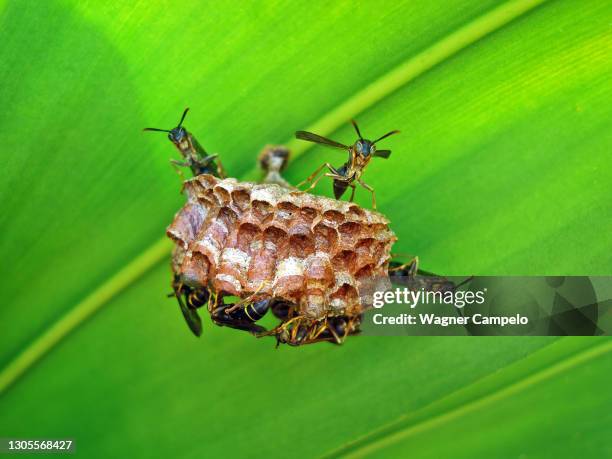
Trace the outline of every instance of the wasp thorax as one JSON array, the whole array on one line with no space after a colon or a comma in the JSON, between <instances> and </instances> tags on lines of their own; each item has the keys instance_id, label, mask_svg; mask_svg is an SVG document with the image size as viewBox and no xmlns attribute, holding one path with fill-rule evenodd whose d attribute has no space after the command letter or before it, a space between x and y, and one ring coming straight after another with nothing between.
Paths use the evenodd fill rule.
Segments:
<instances>
[{"instance_id":1,"label":"wasp thorax","mask_svg":"<svg viewBox=\"0 0 612 459\"><path fill-rule=\"evenodd\" d=\"M173 257L173 272L179 277L224 295L234 295L244 298L253 294L256 301L272 297L295 306L296 312L313 320L334 316L360 313L366 307L362 303L362 288L372 276L386 277L391 247L396 238L388 226L388 220L381 214L361 208L355 204L293 191L274 184L256 184L202 174L185 182L184 187L188 200L166 232L176 245Z\"/></svg>"}]
</instances>

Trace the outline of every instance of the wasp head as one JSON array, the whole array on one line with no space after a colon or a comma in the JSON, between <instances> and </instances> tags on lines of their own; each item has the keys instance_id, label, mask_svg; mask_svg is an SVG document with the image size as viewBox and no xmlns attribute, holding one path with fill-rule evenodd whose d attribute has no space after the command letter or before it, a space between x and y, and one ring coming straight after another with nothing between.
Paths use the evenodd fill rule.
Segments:
<instances>
[{"instance_id":1,"label":"wasp head","mask_svg":"<svg viewBox=\"0 0 612 459\"><path fill-rule=\"evenodd\" d=\"M373 141L364 139L360 132L359 128L355 120L351 120L354 128L360 139L356 141L352 148L353 154L362 158L368 160L376 154L376 143L381 140L391 135L399 133L399 131L395 130L388 133ZM376 156L380 156L386 158L389 156L390 152L389 150L381 150L381 152Z\"/></svg>"},{"instance_id":2,"label":"wasp head","mask_svg":"<svg viewBox=\"0 0 612 459\"><path fill-rule=\"evenodd\" d=\"M178 147L182 151L181 145L186 139L188 135L187 131L182 125L183 122L189 109L187 107L184 111L179 123L178 126L170 130L161 129L155 128L145 128L144 131L150 131L167 132L169 140Z\"/></svg>"},{"instance_id":3,"label":"wasp head","mask_svg":"<svg viewBox=\"0 0 612 459\"><path fill-rule=\"evenodd\" d=\"M169 140L175 144L178 144L182 142L187 136L187 132L184 127L180 126L177 127L169 131L168 136Z\"/></svg>"},{"instance_id":4,"label":"wasp head","mask_svg":"<svg viewBox=\"0 0 612 459\"><path fill-rule=\"evenodd\" d=\"M355 153L365 158L372 156L376 151L376 147L374 143L368 140L364 139L360 139L355 142L353 148Z\"/></svg>"}]
</instances>

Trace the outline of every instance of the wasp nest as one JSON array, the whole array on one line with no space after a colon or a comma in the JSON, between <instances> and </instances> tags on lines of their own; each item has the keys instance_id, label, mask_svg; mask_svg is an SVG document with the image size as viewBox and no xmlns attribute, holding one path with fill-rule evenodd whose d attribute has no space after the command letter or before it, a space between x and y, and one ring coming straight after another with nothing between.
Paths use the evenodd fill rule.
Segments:
<instances>
[{"instance_id":1,"label":"wasp nest","mask_svg":"<svg viewBox=\"0 0 612 459\"><path fill-rule=\"evenodd\" d=\"M364 309L360 295L360 285L374 276L386 278L391 246L397 238L388 226L388 220L381 214L363 209L355 204L312 195L270 184L239 182L233 178L221 179L204 174L186 181L184 187L188 201L176 215L166 234L177 243L173 255L173 269L185 284L194 287L207 287L222 294L259 298L280 298L295 304L300 314L314 319L329 316L361 313Z\"/></svg>"}]
</instances>

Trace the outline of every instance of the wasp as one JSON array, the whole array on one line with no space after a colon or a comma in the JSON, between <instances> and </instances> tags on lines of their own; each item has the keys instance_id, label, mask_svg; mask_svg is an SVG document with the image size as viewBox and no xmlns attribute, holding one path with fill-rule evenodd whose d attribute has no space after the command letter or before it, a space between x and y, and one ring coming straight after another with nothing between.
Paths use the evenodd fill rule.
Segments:
<instances>
[{"instance_id":1,"label":"wasp","mask_svg":"<svg viewBox=\"0 0 612 459\"><path fill-rule=\"evenodd\" d=\"M263 333L266 329L254 323L265 316L269 309L272 299L266 299L258 301L232 304L223 304L212 309L211 314L211 318L216 325L223 326L227 326L237 329L247 331L253 334Z\"/></svg>"},{"instance_id":2,"label":"wasp","mask_svg":"<svg viewBox=\"0 0 612 459\"><path fill-rule=\"evenodd\" d=\"M255 333L260 333L266 330L259 326L254 323L263 318L270 307L272 300L250 301L239 302L234 304L224 304L222 298L219 306L220 298L209 289L205 287L191 287L185 284L175 275L172 284L173 292L168 296L175 296L188 327L198 338L202 333L202 322L197 310L206 305L209 310L213 322L220 326L225 325L230 327Z\"/></svg>"},{"instance_id":3,"label":"wasp","mask_svg":"<svg viewBox=\"0 0 612 459\"><path fill-rule=\"evenodd\" d=\"M419 258L415 257L406 263L394 260L389 263L388 273L392 282L402 284L415 291L422 289L426 291L440 292L455 291L465 284L472 280L472 276L457 284L445 277L423 270L419 268Z\"/></svg>"},{"instance_id":4,"label":"wasp","mask_svg":"<svg viewBox=\"0 0 612 459\"><path fill-rule=\"evenodd\" d=\"M296 138L347 151L349 155L348 161L337 169L327 162L320 166L305 180L297 185L299 187L307 183L312 182L310 186L305 191L312 190L323 176L331 177L333 181L333 189L335 198L340 199L348 187L352 188L350 201L353 201L356 186L354 181L372 193L372 207L376 209L375 192L373 188L361 180L361 176L372 157L389 158L391 150L376 150L376 143L392 135L399 133L400 131L394 130L373 141L363 138L356 122L351 121L359 138L353 145L349 146L307 131L296 131ZM312 181L325 167L330 171Z\"/></svg>"},{"instance_id":5,"label":"wasp","mask_svg":"<svg viewBox=\"0 0 612 459\"><path fill-rule=\"evenodd\" d=\"M259 165L264 173L263 183L274 183L286 188L293 188L282 176L282 172L286 167L289 160L290 152L285 146L279 145L267 145L262 151L259 156Z\"/></svg>"},{"instance_id":6,"label":"wasp","mask_svg":"<svg viewBox=\"0 0 612 459\"><path fill-rule=\"evenodd\" d=\"M198 337L202 335L202 322L197 310L206 305L212 320L216 325L247 331L256 335L266 332L265 328L255 323L264 317L270 309L277 309L288 310L291 306L284 301L272 298L253 301L252 295L236 303L225 303L222 296L214 293L207 287L192 287L185 284L180 280L180 276L175 275L172 284L173 292L168 296L175 296L187 325L194 335Z\"/></svg>"},{"instance_id":7,"label":"wasp","mask_svg":"<svg viewBox=\"0 0 612 459\"><path fill-rule=\"evenodd\" d=\"M178 167L189 167L194 176L206 173L222 178L227 177L220 160L216 154L209 155L192 134L183 127L183 122L190 108L186 108L183 113L179 123L175 128L168 130L153 128L145 128L144 131L150 131L167 132L169 140L174 144L185 160L181 161L172 159L171 162L181 177L183 176Z\"/></svg>"},{"instance_id":8,"label":"wasp","mask_svg":"<svg viewBox=\"0 0 612 459\"><path fill-rule=\"evenodd\" d=\"M186 285L181 281L179 276L175 275L172 284L173 292L167 296L175 296L178 302L180 309L187 324L190 329L198 338L202 332L202 324L197 309L209 303L210 297L210 293L208 289L198 288L194 288Z\"/></svg>"},{"instance_id":9,"label":"wasp","mask_svg":"<svg viewBox=\"0 0 612 459\"><path fill-rule=\"evenodd\" d=\"M290 318L286 316L280 325L269 331L256 335L260 337L273 335L277 338L277 348L279 344L288 344L292 346L298 346L326 341L336 344L342 344L348 335L359 333L359 327L363 318L362 314L348 316L348 315L326 317L322 319L313 319L298 315Z\"/></svg>"}]
</instances>

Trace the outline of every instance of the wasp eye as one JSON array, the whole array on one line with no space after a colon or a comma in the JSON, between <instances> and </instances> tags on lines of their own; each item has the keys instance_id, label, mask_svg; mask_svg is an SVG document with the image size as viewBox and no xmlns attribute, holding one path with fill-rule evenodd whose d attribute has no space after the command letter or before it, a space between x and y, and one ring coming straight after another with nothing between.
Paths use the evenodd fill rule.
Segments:
<instances>
[{"instance_id":1,"label":"wasp eye","mask_svg":"<svg viewBox=\"0 0 612 459\"><path fill-rule=\"evenodd\" d=\"M370 155L374 155L376 151L376 147L375 145L371 145L369 151Z\"/></svg>"},{"instance_id":2,"label":"wasp eye","mask_svg":"<svg viewBox=\"0 0 612 459\"><path fill-rule=\"evenodd\" d=\"M367 145L364 142L360 141L357 144L357 152L360 154L365 156L368 155L369 149Z\"/></svg>"}]
</instances>

